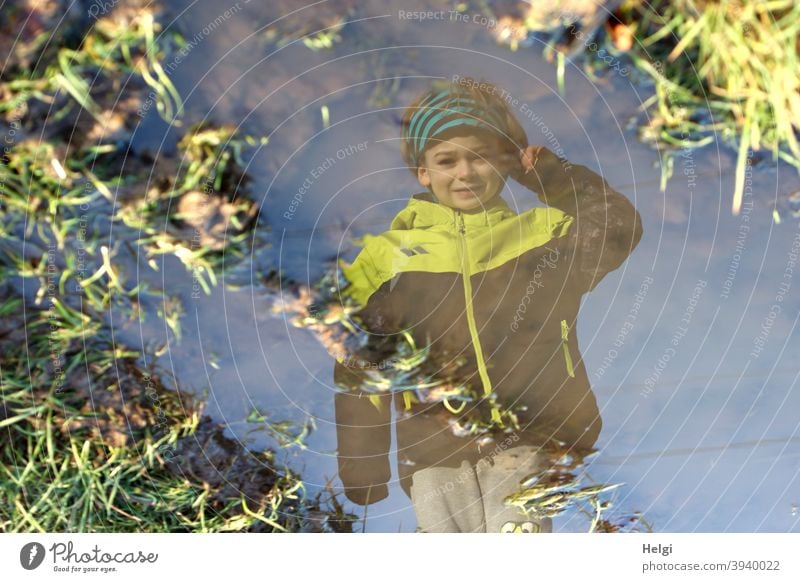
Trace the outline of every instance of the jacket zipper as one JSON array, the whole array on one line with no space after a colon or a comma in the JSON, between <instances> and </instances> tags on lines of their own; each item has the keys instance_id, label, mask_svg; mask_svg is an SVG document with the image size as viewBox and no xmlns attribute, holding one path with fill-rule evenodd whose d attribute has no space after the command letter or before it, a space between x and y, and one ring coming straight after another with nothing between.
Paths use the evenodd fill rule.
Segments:
<instances>
[{"instance_id":1,"label":"jacket zipper","mask_svg":"<svg viewBox=\"0 0 800 582\"><path fill-rule=\"evenodd\" d=\"M488 397L493 390L484 359L474 315L472 299L471 275L465 224L463 213L457 210L459 237L461 252L461 266L465 297L465 301L468 325L477 361L478 370L483 386L484 396ZM496 407L492 407L491 415L494 421L501 422L501 417Z\"/></svg>"},{"instance_id":2,"label":"jacket zipper","mask_svg":"<svg viewBox=\"0 0 800 582\"><path fill-rule=\"evenodd\" d=\"M570 329L566 320L561 320L561 331L562 347L567 371L570 377L574 378L575 376L573 364L568 344L569 338L569 333Z\"/></svg>"}]
</instances>

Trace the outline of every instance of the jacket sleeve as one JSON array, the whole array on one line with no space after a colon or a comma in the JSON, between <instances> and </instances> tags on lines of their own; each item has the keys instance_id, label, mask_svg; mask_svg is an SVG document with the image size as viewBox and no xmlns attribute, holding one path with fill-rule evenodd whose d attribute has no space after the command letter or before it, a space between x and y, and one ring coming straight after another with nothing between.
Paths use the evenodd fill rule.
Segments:
<instances>
[{"instance_id":1,"label":"jacket sleeve","mask_svg":"<svg viewBox=\"0 0 800 582\"><path fill-rule=\"evenodd\" d=\"M370 395L360 392L340 393L335 395L335 415L337 438L337 459L339 476L344 486L346 497L353 502L362 505L369 505L385 498L388 494L388 482L391 477L390 461L388 456L391 438L391 414L392 394Z\"/></svg>"},{"instance_id":2,"label":"jacket sleeve","mask_svg":"<svg viewBox=\"0 0 800 582\"><path fill-rule=\"evenodd\" d=\"M360 307L356 314L367 335L366 342L334 364L334 383L344 390L334 395L337 442L337 459L339 476L344 486L346 498L360 505L369 505L385 498L388 494L388 481L392 477L388 453L390 451L392 394L370 394L365 391L365 382L369 381L369 368L381 366L381 362L393 354L398 316L393 307L390 282L380 283L380 275L371 257L369 248L364 248L353 263L344 267L343 272L348 285L343 291L343 295L352 297Z\"/></svg>"},{"instance_id":3,"label":"jacket sleeve","mask_svg":"<svg viewBox=\"0 0 800 582\"><path fill-rule=\"evenodd\" d=\"M639 213L625 196L611 188L603 178L584 166L572 164L543 147L534 166L533 176L528 179L528 186L537 192L541 201L575 218L568 235L574 254L573 279L584 292L592 290L607 273L619 267L631 253L642 237L643 229Z\"/></svg>"}]
</instances>

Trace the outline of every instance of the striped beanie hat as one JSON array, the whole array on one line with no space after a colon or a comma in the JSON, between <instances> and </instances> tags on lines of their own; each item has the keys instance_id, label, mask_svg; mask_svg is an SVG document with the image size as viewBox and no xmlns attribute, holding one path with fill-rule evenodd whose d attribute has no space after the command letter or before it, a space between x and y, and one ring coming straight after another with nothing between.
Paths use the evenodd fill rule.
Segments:
<instances>
[{"instance_id":1,"label":"striped beanie hat","mask_svg":"<svg viewBox=\"0 0 800 582\"><path fill-rule=\"evenodd\" d=\"M426 147L430 145L432 139L450 129L460 126L470 126L489 130L502 136L508 136L509 129L505 118L482 102L468 95L456 93L451 89L446 89L437 93L433 93L424 99L411 117L403 137L407 143L415 166L419 165L419 161Z\"/></svg>"}]
</instances>

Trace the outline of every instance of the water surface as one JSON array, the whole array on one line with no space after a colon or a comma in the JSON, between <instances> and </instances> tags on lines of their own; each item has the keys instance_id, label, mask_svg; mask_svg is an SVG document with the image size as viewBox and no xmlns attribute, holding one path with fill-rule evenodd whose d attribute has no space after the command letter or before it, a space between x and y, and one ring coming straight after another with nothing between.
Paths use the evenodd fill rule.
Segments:
<instances>
[{"instance_id":1,"label":"water surface","mask_svg":"<svg viewBox=\"0 0 800 582\"><path fill-rule=\"evenodd\" d=\"M556 91L555 68L534 48L512 52L495 44L485 27L449 22L420 23L398 20L396 3L365 3L353 14L331 50L314 52L298 42L280 47L265 34L265 26L280 14L280 7L245 5L207 36L202 31L225 10L218 2L174 3L175 27L187 38L202 38L171 75L187 102L187 121L206 119L237 124L249 134L268 134L271 142L250 159L251 191L262 208L260 228L270 228L272 247L261 249L208 297L193 297L191 275L167 267L169 289L184 300L183 338L159 359L177 387L199 393L208 390L208 412L251 450L282 444L275 435L247 417L257 408L271 421L315 422L303 446L279 447L279 461L302 473L311 494L329 485L338 493L333 360L312 334L271 313L274 295L257 276L275 265L300 282L314 282L333 258L354 258L353 236L381 232L419 187L400 159L398 122L403 108L434 79L460 75L483 76L515 94L532 144L541 136L540 119L553 132L571 162L589 166L632 201L643 218L645 235L631 257L584 299L578 324L580 349L603 416L603 431L585 472L598 483L625 483L612 497L619 513L642 512L654 531L798 531L800 449L797 341L799 271L790 258L800 235L800 220L792 216L784 195L798 188L797 173L766 158L752 169L752 190L740 217L729 212L734 179L735 154L721 142L679 156L665 192L659 191L660 154L639 141L627 122L651 90L613 73L594 83L568 64L564 97ZM364 531L414 531L416 520L409 500L398 485L395 464L387 499L368 507ZM153 114L136 134L136 148L171 151L175 138ZM534 194L511 182L502 197L521 211L538 204ZM587 519L573 510L554 520L554 531L585 531ZM168 332L155 325L120 331L130 342L154 341ZM363 518L365 509L346 501L346 507Z\"/></svg>"}]
</instances>

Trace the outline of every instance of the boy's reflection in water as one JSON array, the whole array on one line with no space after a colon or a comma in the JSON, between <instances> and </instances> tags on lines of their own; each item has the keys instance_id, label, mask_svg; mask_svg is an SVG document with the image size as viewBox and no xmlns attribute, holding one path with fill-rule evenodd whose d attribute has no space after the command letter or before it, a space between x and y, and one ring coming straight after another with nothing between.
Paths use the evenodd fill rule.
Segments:
<instances>
[{"instance_id":1,"label":"boy's reflection in water","mask_svg":"<svg viewBox=\"0 0 800 582\"><path fill-rule=\"evenodd\" d=\"M532 519L503 500L520 490L520 481L550 468L553 459L543 449L556 442L578 455L591 451L601 429L601 419L578 348L575 325L582 295L594 288L606 273L620 266L642 236L639 216L629 201L588 168L571 164L543 147L528 146L524 131L492 85L463 79L441 91L431 90L410 106L403 119L403 157L427 192L415 194L382 235L365 238L365 247L344 273L350 284L344 291L362 307L357 316L371 335L370 345L336 364L334 381L348 391L335 395L339 473L349 499L366 506L388 495L392 407L396 410L397 460L401 486L413 501L421 532L552 531L550 519ZM430 345L430 359L440 376L460 379L478 396L456 413L439 402L412 402L397 394L368 395L364 391L367 368L392 356L391 343L405 329L419 346ZM499 412L488 405L490 394L505 408L517 411L519 431L466 437L464 427L478 418L500 420ZM500 195L508 175L536 193L546 207L515 213Z\"/></svg>"}]
</instances>

